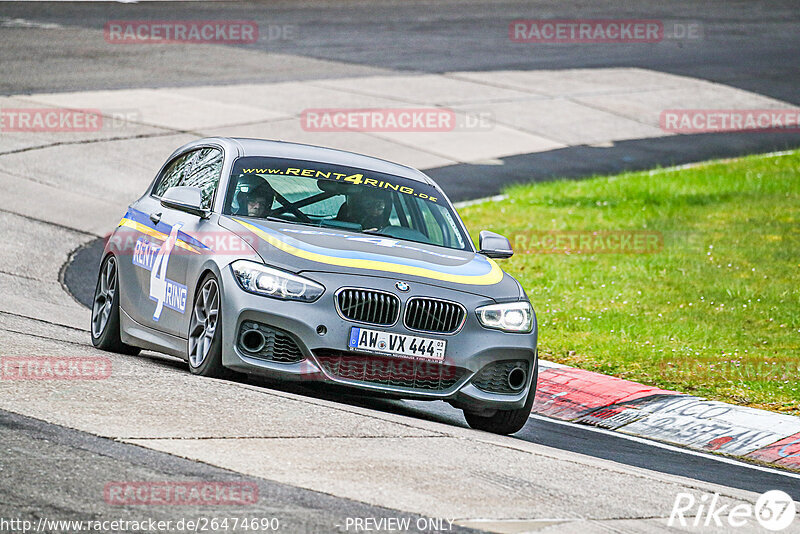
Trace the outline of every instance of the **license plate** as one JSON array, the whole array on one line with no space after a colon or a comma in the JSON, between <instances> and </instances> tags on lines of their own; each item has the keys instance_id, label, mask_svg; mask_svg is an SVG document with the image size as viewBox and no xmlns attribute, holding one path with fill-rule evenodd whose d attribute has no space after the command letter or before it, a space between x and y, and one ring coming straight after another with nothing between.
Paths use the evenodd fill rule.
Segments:
<instances>
[{"instance_id":1,"label":"license plate","mask_svg":"<svg viewBox=\"0 0 800 534\"><path fill-rule=\"evenodd\" d=\"M410 335L400 334L356 327L351 327L349 346L350 350L359 350L377 353L396 355L411 358L439 361L444 361L446 341L437 339L424 338Z\"/></svg>"}]
</instances>

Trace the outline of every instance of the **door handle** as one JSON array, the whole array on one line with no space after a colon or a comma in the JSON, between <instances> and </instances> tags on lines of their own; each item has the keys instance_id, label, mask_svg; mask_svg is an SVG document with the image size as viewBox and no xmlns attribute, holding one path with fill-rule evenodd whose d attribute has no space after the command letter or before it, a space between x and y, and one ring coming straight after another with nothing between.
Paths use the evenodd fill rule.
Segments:
<instances>
[{"instance_id":1,"label":"door handle","mask_svg":"<svg viewBox=\"0 0 800 534\"><path fill-rule=\"evenodd\" d=\"M155 224L159 223L161 219L162 213L151 213L149 216L150 220Z\"/></svg>"}]
</instances>

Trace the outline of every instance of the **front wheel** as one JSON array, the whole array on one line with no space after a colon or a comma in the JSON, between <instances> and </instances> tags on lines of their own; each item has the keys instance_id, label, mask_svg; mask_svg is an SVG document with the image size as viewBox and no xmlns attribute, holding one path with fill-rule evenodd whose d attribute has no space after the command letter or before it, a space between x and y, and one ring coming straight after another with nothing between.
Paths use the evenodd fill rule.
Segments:
<instances>
[{"instance_id":1,"label":"front wheel","mask_svg":"<svg viewBox=\"0 0 800 534\"><path fill-rule=\"evenodd\" d=\"M90 330L92 343L96 348L107 351L135 355L139 353L141 349L123 343L120 334L120 301L117 261L113 255L108 255L101 265L93 301Z\"/></svg>"},{"instance_id":2,"label":"front wheel","mask_svg":"<svg viewBox=\"0 0 800 534\"><path fill-rule=\"evenodd\" d=\"M499 410L490 416L479 415L468 411L464 411L465 418L469 426L474 429L499 434L506 435L515 433L522 429L528 420L533 406L538 378L538 362L537 362L530 388L525 404L522 408L510 410Z\"/></svg>"},{"instance_id":3,"label":"front wheel","mask_svg":"<svg viewBox=\"0 0 800 534\"><path fill-rule=\"evenodd\" d=\"M232 376L231 372L224 368L222 364L221 308L219 284L215 276L210 273L203 278L195 298L189 325L188 346L188 358L190 370L193 374L209 377L222 378Z\"/></svg>"}]
</instances>

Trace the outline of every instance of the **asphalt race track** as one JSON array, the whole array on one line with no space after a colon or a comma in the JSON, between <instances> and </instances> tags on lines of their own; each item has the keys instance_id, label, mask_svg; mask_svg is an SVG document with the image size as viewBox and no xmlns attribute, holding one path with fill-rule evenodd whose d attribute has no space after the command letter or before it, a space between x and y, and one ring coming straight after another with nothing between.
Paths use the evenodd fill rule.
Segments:
<instances>
[{"instance_id":1,"label":"asphalt race track","mask_svg":"<svg viewBox=\"0 0 800 534\"><path fill-rule=\"evenodd\" d=\"M171 520L217 516L276 517L285 532L356 532L352 519L404 517L430 531L484 530L494 532L727 532L726 528L666 528L677 493L718 493L723 504L754 503L759 493L779 488L800 501L800 476L534 416L516 436L502 437L469 430L460 412L443 403L403 402L364 398L341 391L258 382L207 380L192 376L179 360L152 353L131 357L101 353L90 347L88 309L104 237L173 149L200 134L259 135L313 142L314 136L298 129L293 98L337 106L405 104L449 105L464 113L489 111L497 124L491 132L455 134L449 144L398 136L328 134L318 141L423 167L458 201L496 194L503 184L676 164L800 146L799 133L668 134L658 130L651 112L690 98L698 106L790 107L800 105L800 15L795 2L641 2L634 7L606 1L578 8L559 2L305 2L0 3L0 108L70 105L135 112L125 130L84 134L0 133L0 226L0 356L109 356L113 372L107 380L76 382L0 381L0 517L30 520L107 518ZM508 23L517 18L664 19L701 25L703 38L644 45L529 45L509 42ZM103 40L103 25L111 19L255 19L263 30L260 42L243 45L111 45ZM235 481L258 486L258 502L234 507L117 505L103 498L108 482L121 481ZM539 123L528 107L541 111L555 105L567 118L556 126ZM269 28L288 29L288 36L271 38ZM196 107L171 116L169 108L188 104ZM263 102L246 102L247 90L263 96ZM581 119L596 112L595 123Z\"/></svg>"},{"instance_id":2,"label":"asphalt race track","mask_svg":"<svg viewBox=\"0 0 800 534\"><path fill-rule=\"evenodd\" d=\"M800 42L796 29L798 13L792 0L763 4L748 2L643 2L626 9L611 0L577 8L561 2L406 2L378 1L269 2L261 3L220 2L171 4L168 17L214 20L233 18L258 21L262 36L258 43L226 47L186 47L110 46L101 41L104 24L110 20L164 19L164 6L154 1L135 4L89 4L4 3L0 12L0 28L6 36L0 55L1 64L12 66L14 75L0 80L0 94L61 91L270 82L465 71L636 68L701 79L755 93L794 105L800 104L796 55ZM596 143L498 158L503 162L424 166L445 187L455 201L495 194L504 184L562 176L571 177L649 168L786 148L800 145L800 133L741 133L733 135L686 135L631 139L620 143ZM577 18L653 19L700 27L700 38L668 40L653 45L617 44L598 46L511 43L508 37L508 23L514 19Z\"/></svg>"}]
</instances>

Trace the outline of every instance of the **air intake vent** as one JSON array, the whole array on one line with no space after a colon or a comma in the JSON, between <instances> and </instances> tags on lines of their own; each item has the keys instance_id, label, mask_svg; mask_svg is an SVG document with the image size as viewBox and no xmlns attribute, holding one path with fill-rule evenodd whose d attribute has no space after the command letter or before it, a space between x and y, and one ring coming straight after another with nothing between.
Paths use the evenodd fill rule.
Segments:
<instances>
[{"instance_id":1,"label":"air intake vent","mask_svg":"<svg viewBox=\"0 0 800 534\"><path fill-rule=\"evenodd\" d=\"M372 290L347 288L339 291L336 300L337 306L342 316L348 319L359 322L378 325L393 325L399 317L400 303L399 299L393 294Z\"/></svg>"},{"instance_id":2,"label":"air intake vent","mask_svg":"<svg viewBox=\"0 0 800 534\"><path fill-rule=\"evenodd\" d=\"M525 384L528 370L528 362L524 360L516 360L512 361L500 361L489 364L476 374L471 383L481 390L493 393L513 394L521 391Z\"/></svg>"},{"instance_id":3,"label":"air intake vent","mask_svg":"<svg viewBox=\"0 0 800 534\"><path fill-rule=\"evenodd\" d=\"M343 380L363 382L380 385L430 391L443 391L452 388L464 374L463 368L432 362L370 355L366 355L330 350L315 351L316 358L328 374Z\"/></svg>"},{"instance_id":4,"label":"air intake vent","mask_svg":"<svg viewBox=\"0 0 800 534\"><path fill-rule=\"evenodd\" d=\"M411 330L438 333L452 333L461 328L466 316L466 310L462 305L452 302L429 298L412 297L406 304L405 321L405 326Z\"/></svg>"},{"instance_id":5,"label":"air intake vent","mask_svg":"<svg viewBox=\"0 0 800 534\"><path fill-rule=\"evenodd\" d=\"M291 337L286 333L263 324L254 322L244 322L241 327L238 338L238 347L249 357L283 363L292 363L301 361L305 358L301 350Z\"/></svg>"}]
</instances>

